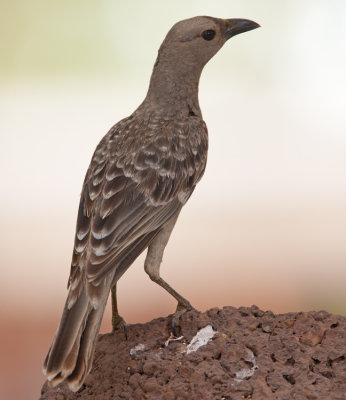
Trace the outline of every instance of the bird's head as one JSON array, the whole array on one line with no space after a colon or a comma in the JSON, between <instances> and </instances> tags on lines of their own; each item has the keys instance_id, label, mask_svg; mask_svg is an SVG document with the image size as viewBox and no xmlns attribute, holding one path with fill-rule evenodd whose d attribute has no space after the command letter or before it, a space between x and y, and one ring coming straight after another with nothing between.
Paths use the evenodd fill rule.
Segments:
<instances>
[{"instance_id":1,"label":"bird's head","mask_svg":"<svg viewBox=\"0 0 346 400\"><path fill-rule=\"evenodd\" d=\"M244 19L221 19L204 16L199 16L178 22L170 29L161 46L155 63L146 100L143 104L147 107L159 107L167 112L176 112L177 107L184 108L187 99L194 104L196 113L198 113L198 83L204 66L230 38L236 35L259 27L258 23Z\"/></svg>"},{"instance_id":2,"label":"bird's head","mask_svg":"<svg viewBox=\"0 0 346 400\"><path fill-rule=\"evenodd\" d=\"M245 19L221 19L205 16L199 16L178 22L171 28L161 46L160 51L163 57L176 61L185 65L194 65L203 67L218 51L226 42L230 38L238 34L258 28L260 25L253 21Z\"/></svg>"}]
</instances>

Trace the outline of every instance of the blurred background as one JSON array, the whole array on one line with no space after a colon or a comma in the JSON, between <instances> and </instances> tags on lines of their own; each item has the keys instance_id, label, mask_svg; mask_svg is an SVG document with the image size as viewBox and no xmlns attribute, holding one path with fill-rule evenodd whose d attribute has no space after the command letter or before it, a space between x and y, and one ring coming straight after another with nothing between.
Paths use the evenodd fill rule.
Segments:
<instances>
[{"instance_id":1,"label":"blurred background","mask_svg":"<svg viewBox=\"0 0 346 400\"><path fill-rule=\"evenodd\" d=\"M207 172L181 215L166 251L161 271L164 278L201 310L228 305L255 305L278 313L321 309L345 315L346 245L346 3L342 0L286 0L162 1L156 0L119 2L114 0L61 2L0 0L0 81L1 277L1 345L0 399L38 399L43 381L41 366L59 321L65 297L79 197L83 179L95 146L112 125L132 112L144 98L158 48L169 28L178 20L203 14L224 18L241 17L255 20L262 25L260 29L232 38L203 71L200 87L200 104L211 135ZM129 323L142 322L172 313L176 307L173 299L145 275L142 256L119 282L119 305L121 314ZM109 305L102 326L102 332L110 331L110 309Z\"/></svg>"}]
</instances>

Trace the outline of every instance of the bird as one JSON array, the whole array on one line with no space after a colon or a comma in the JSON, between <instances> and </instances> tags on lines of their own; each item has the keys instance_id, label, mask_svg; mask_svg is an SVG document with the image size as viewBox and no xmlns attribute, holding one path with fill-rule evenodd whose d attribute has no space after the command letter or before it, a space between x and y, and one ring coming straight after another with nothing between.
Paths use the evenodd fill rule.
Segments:
<instances>
[{"instance_id":1,"label":"bird","mask_svg":"<svg viewBox=\"0 0 346 400\"><path fill-rule=\"evenodd\" d=\"M161 286L177 300L177 308L173 318L178 318L185 312L192 309L191 303L170 286L160 275L160 266L164 251L181 210L190 197L206 168L208 145L208 132L199 106L198 89L201 73L205 65L232 36L260 27L256 22L241 18L224 19L207 16L199 16L177 22L169 31L161 45L153 69L147 94L144 100L134 112L114 125L99 143L93 155L83 184L77 218L75 238L68 285L68 293L60 323L44 362L43 371L51 387L65 381L71 391L78 391L91 369L97 336L109 294L112 299L112 330L118 329L124 322L118 312L116 292L117 282L138 256L147 249L144 267L151 280Z\"/></svg>"}]
</instances>

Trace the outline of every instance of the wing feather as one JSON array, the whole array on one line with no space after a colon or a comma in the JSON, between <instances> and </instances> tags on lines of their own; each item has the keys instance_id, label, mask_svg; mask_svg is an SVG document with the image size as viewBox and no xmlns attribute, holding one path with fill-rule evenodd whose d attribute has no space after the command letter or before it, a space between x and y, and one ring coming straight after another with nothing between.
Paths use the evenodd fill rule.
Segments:
<instances>
[{"instance_id":1,"label":"wing feather","mask_svg":"<svg viewBox=\"0 0 346 400\"><path fill-rule=\"evenodd\" d=\"M204 122L198 118L190 118L183 121L161 121L155 117L150 120L142 120L133 116L119 122L112 128L99 144L93 156L84 182L78 215L74 249L70 277L70 303L75 302L82 287L81 282L86 279L88 283L88 293L90 297L97 299L102 283L110 270L114 270L113 277L121 274L148 245L152 239L169 220L178 214L202 175L206 164L207 143L207 131Z\"/></svg>"}]
</instances>

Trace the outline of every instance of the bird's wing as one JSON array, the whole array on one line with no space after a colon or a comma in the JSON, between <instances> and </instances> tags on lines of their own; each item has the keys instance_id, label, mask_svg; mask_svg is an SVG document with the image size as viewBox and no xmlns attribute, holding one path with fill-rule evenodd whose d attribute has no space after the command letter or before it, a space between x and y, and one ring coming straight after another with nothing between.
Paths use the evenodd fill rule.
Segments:
<instances>
[{"instance_id":1,"label":"bird's wing","mask_svg":"<svg viewBox=\"0 0 346 400\"><path fill-rule=\"evenodd\" d=\"M111 269L124 267L124 260L134 260L147 246L162 226L179 213L204 171L206 161L207 141L207 132L204 122L196 117L193 121L161 121L151 120L140 123L130 117L115 125L99 144L92 159L83 187L78 215L74 249L70 278L70 303L73 304L81 289L82 281L86 278L89 288L89 294L97 300L97 292L102 289L102 281Z\"/></svg>"}]
</instances>

